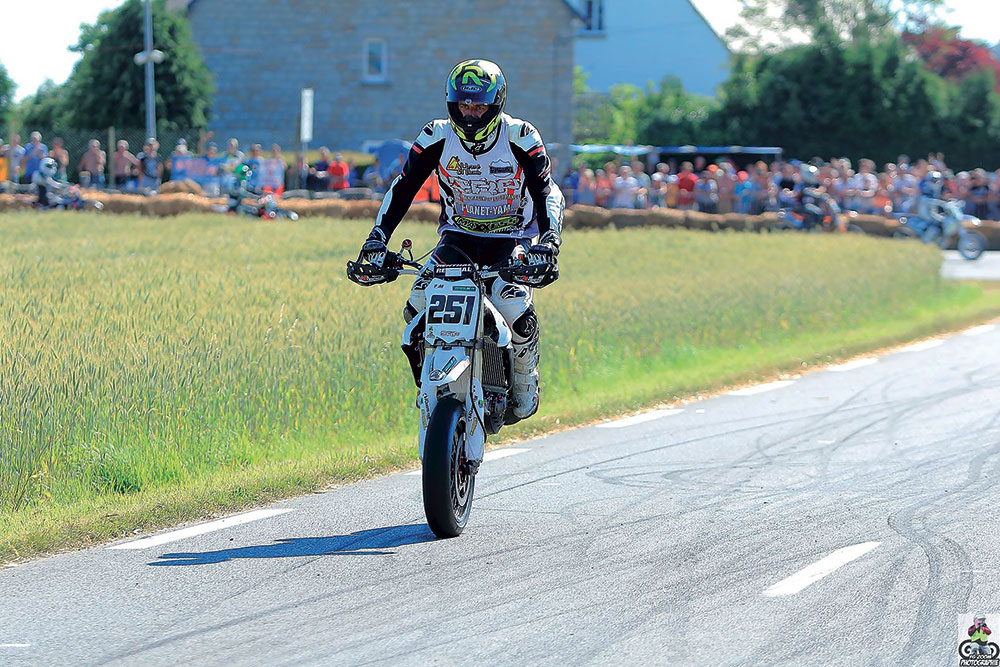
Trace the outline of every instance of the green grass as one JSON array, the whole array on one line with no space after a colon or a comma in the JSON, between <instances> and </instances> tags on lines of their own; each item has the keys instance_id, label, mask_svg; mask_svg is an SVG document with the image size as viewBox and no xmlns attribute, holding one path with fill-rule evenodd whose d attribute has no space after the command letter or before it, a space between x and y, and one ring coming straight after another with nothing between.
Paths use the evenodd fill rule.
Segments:
<instances>
[{"instance_id":1,"label":"green grass","mask_svg":"<svg viewBox=\"0 0 1000 667\"><path fill-rule=\"evenodd\" d=\"M168 220L25 213L0 218L0 470L0 562L195 518L411 465L416 456L414 388L398 344L407 283L363 290L345 280L344 268L368 230L368 223L318 220L271 225L214 216L186 216ZM1000 291L939 279L940 254L923 245L851 236L715 234L652 229L567 231L559 284L535 294L542 327L542 409L537 417L504 432L508 438L532 434L852 354L1000 313ZM399 235L410 234L418 248L429 248L436 236L431 225L406 225Z\"/></svg>"}]
</instances>

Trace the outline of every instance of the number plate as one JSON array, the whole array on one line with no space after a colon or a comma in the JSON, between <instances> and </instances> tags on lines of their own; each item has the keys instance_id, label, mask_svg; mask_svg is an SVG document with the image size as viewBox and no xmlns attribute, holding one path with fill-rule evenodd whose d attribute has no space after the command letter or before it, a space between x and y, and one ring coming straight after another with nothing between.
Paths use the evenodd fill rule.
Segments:
<instances>
[{"instance_id":1,"label":"number plate","mask_svg":"<svg viewBox=\"0 0 1000 667\"><path fill-rule=\"evenodd\" d=\"M429 343L438 340L449 343L462 342L470 342L475 340L480 306L480 293L471 280L449 280L433 279L425 291L427 300L426 321L426 338Z\"/></svg>"}]
</instances>

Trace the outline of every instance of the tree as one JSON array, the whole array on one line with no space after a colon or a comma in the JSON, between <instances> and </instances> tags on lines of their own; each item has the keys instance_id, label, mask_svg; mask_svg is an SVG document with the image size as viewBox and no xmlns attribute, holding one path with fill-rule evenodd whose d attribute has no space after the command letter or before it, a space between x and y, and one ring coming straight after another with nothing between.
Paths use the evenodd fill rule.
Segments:
<instances>
[{"instance_id":1,"label":"tree","mask_svg":"<svg viewBox=\"0 0 1000 667\"><path fill-rule=\"evenodd\" d=\"M964 39L959 36L959 28L923 22L914 29L903 32L902 39L914 48L930 71L952 81L960 82L969 75L980 70L988 70L994 74L994 78L1000 81L1000 63L992 50L980 42Z\"/></svg>"},{"instance_id":2,"label":"tree","mask_svg":"<svg viewBox=\"0 0 1000 667\"><path fill-rule=\"evenodd\" d=\"M80 41L72 49L83 54L73 71L67 93L68 119L75 127L143 127L145 120L145 95L144 68L134 64L133 56L144 49L144 9L142 0L127 0L121 7L101 14L94 25L81 25ZM166 10L165 0L152 0L154 47L166 53L165 61L155 67L157 127L159 131L190 128L199 129L207 127L213 84L187 22L181 15Z\"/></svg>"},{"instance_id":3,"label":"tree","mask_svg":"<svg viewBox=\"0 0 1000 667\"><path fill-rule=\"evenodd\" d=\"M767 51L809 41L814 42L878 40L892 34L899 25L906 25L927 15L932 8L940 4L942 0L742 0L743 7L740 13L741 23L726 31L727 38L736 49L752 52Z\"/></svg>"},{"instance_id":4,"label":"tree","mask_svg":"<svg viewBox=\"0 0 1000 667\"><path fill-rule=\"evenodd\" d=\"M949 90L947 84L910 57L904 44L897 38L875 43L842 42L796 46L780 52L737 57L731 77L723 86L723 103L712 119L720 144L749 144L782 146L787 154L805 159L816 155L824 158L845 155L854 159L864 156L887 162L901 152L917 154L932 150L948 150L945 130L949 121Z\"/></svg>"},{"instance_id":5,"label":"tree","mask_svg":"<svg viewBox=\"0 0 1000 667\"><path fill-rule=\"evenodd\" d=\"M27 97L17 105L16 115L21 125L39 128L56 129L69 126L68 103L67 99L68 91L68 85L57 85L51 79L47 79L34 94Z\"/></svg>"},{"instance_id":6,"label":"tree","mask_svg":"<svg viewBox=\"0 0 1000 667\"><path fill-rule=\"evenodd\" d=\"M16 88L16 86L9 76L4 66L0 63L0 128L6 128L7 124L10 119L14 103L13 98Z\"/></svg>"}]
</instances>

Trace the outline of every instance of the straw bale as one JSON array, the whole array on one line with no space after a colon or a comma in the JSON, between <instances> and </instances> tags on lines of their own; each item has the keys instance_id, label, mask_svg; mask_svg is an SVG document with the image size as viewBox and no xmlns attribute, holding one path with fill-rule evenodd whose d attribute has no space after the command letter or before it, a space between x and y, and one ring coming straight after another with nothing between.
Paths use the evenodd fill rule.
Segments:
<instances>
[{"instance_id":1,"label":"straw bale","mask_svg":"<svg viewBox=\"0 0 1000 667\"><path fill-rule=\"evenodd\" d=\"M689 229L713 231L718 229L718 219L720 216L697 211L689 210L685 212L685 224Z\"/></svg>"},{"instance_id":2,"label":"straw bale","mask_svg":"<svg viewBox=\"0 0 1000 667\"><path fill-rule=\"evenodd\" d=\"M610 212L610 223L619 229L643 226L647 225L647 218L645 210L621 209L612 209Z\"/></svg>"},{"instance_id":3,"label":"straw bale","mask_svg":"<svg viewBox=\"0 0 1000 667\"><path fill-rule=\"evenodd\" d=\"M593 228L606 227L610 222L610 212L606 209L598 207L579 205L574 205L567 212L566 226L574 228Z\"/></svg>"}]
</instances>

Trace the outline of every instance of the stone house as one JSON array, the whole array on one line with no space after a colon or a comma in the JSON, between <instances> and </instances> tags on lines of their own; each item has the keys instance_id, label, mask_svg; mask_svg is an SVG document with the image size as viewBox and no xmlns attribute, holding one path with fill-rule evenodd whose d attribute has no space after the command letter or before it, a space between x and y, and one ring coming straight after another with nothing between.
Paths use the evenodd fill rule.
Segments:
<instances>
[{"instance_id":1,"label":"stone house","mask_svg":"<svg viewBox=\"0 0 1000 667\"><path fill-rule=\"evenodd\" d=\"M323 144L338 148L361 150L364 142L396 138L412 140L426 121L445 116L445 80L452 66L463 59L478 57L496 61L508 78L507 112L535 123L546 142L570 143L572 139L573 44L577 28L584 23L570 0L460 0L452 3L427 0L387 0L363 2L323 0L168 0L169 9L185 12L209 69L215 74L216 92L210 127L220 141L235 135L241 142L278 143L289 149L298 146L301 88L314 88L314 147Z\"/></svg>"}]
</instances>

